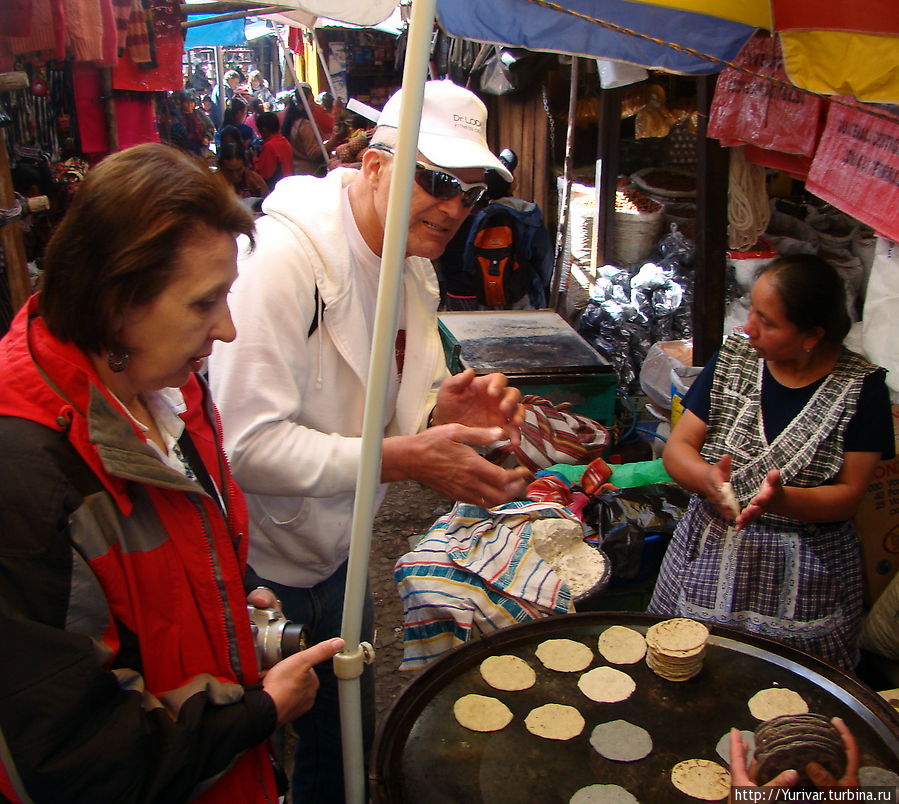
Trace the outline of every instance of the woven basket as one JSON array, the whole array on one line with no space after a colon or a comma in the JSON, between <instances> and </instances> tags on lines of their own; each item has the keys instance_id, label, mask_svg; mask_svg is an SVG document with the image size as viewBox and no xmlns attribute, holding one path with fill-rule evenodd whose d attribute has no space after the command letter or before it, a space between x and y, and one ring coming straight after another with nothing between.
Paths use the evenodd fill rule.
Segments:
<instances>
[{"instance_id":1,"label":"woven basket","mask_svg":"<svg viewBox=\"0 0 899 804\"><path fill-rule=\"evenodd\" d=\"M615 225L611 247L611 255L613 263L620 266L626 266L645 260L651 253L660 235L664 218L661 204L659 210L654 212L616 212L614 218Z\"/></svg>"}]
</instances>

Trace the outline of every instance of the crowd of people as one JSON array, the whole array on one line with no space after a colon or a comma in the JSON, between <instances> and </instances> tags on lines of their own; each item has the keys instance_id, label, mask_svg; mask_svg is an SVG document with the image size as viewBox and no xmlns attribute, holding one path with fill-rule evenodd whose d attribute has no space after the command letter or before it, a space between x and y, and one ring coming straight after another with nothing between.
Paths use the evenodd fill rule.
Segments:
<instances>
[{"instance_id":1,"label":"crowd of people","mask_svg":"<svg viewBox=\"0 0 899 804\"><path fill-rule=\"evenodd\" d=\"M210 81L202 64L197 64L186 82L185 89L170 93L164 117L164 139L191 153L201 156L215 169L223 170L222 157L227 151L229 166L224 171L239 197L257 206L280 179L290 175L323 175L334 166L358 163L359 154L369 141L374 124L348 112L327 90L315 97L309 84L301 83L293 90L274 94L259 70L250 70L246 76L237 69L227 69L221 89ZM235 149L227 146L229 142L239 146L243 169L237 169Z\"/></svg>"},{"instance_id":2,"label":"crowd of people","mask_svg":"<svg viewBox=\"0 0 899 804\"><path fill-rule=\"evenodd\" d=\"M0 349L0 399L0 634L28 663L0 662L1 794L12 801L272 802L282 793L270 741L277 728L293 722L297 737L290 790L295 803L342 801L344 790L335 655L342 650L343 599L376 303L402 91L388 101L353 169L329 165L325 120L305 86L290 95L282 120L261 96L254 138L236 80L227 74L219 125L188 92L172 94L180 147L149 143L109 156L90 171L47 249L42 286L17 316ZM764 633L848 668L855 658L859 614L857 541L847 524L878 458L892 453L883 371L844 349L845 301L837 272L816 258L788 258L772 262L757 281L746 339L729 340L699 379L664 456L672 477L696 494L664 564L651 609ZM520 443L521 394L503 374L448 373L437 325L439 287L432 265L487 191L486 170L511 183L513 174L486 146L487 109L475 94L447 80L426 82L399 308L388 372L378 499L392 481L414 479L447 498L486 508L523 498L530 472L489 462L480 449L501 442ZM274 608L310 629L312 646L262 670L247 605ZM370 667L362 678L364 743L370 748L375 722ZM197 158L196 144L215 145L216 171ZM373 602L366 594L362 639L372 641ZM733 742L741 781L749 783L739 741ZM241 199L265 197L257 219ZM723 490L732 482L737 504Z\"/></svg>"}]
</instances>

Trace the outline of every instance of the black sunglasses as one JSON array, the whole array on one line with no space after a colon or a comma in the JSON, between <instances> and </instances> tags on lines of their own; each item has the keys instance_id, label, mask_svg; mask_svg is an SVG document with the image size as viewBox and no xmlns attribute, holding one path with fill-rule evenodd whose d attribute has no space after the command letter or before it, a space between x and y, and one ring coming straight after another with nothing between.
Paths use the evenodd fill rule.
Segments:
<instances>
[{"instance_id":1,"label":"black sunglasses","mask_svg":"<svg viewBox=\"0 0 899 804\"><path fill-rule=\"evenodd\" d=\"M430 195L439 200L449 200L461 195L462 207L469 208L475 205L483 196L487 189L486 183L467 184L451 174L431 166L416 162L415 183ZM379 143L369 145L370 149L378 150L393 155L394 151L392 147Z\"/></svg>"}]
</instances>

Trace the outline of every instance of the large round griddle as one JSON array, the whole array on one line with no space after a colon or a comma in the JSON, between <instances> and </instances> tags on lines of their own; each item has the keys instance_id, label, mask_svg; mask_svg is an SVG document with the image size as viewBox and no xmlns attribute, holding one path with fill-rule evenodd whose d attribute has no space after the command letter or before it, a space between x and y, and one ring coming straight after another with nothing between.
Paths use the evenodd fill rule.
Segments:
<instances>
[{"instance_id":1,"label":"large round griddle","mask_svg":"<svg viewBox=\"0 0 899 804\"><path fill-rule=\"evenodd\" d=\"M574 614L547 618L501 630L454 650L428 668L400 695L380 728L372 754L371 791L374 801L395 804L502 804L567 803L576 790L589 784L614 783L627 788L643 803L695 801L670 784L670 769L680 760L703 757L724 764L714 747L732 725L753 732L758 722L750 713L746 701L759 690L780 685L801 694L813 712L843 718L859 741L862 765L873 765L896 771L899 766L899 717L879 695L849 675L809 655L768 640L713 625L702 672L687 682L668 682L655 675L643 661L635 665L612 665L632 676L638 687L627 701L606 705L588 700L576 687L580 673L563 674L545 669L534 654L538 644L548 638L570 638L587 644L595 653L591 668L608 664L597 650L598 635L610 625L625 625L642 632L665 617L617 612ZM633 763L614 762L600 757L588 742L593 726L619 717L649 730L655 747L647 758ZM451 713L454 700L469 693L495 696L511 708L515 719L503 731L479 734L459 726ZM551 702L575 706L588 724L580 736L566 742L546 740L527 733L523 719L532 708ZM485 657L509 653L526 660L537 672L536 686L521 692L496 691L482 680L478 668Z\"/></svg>"}]
</instances>

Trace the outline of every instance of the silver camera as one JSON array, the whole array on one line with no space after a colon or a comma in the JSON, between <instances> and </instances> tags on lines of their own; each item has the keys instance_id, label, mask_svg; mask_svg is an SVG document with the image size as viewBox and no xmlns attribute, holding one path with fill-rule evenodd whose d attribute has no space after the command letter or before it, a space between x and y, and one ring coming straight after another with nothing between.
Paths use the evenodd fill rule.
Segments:
<instances>
[{"instance_id":1,"label":"silver camera","mask_svg":"<svg viewBox=\"0 0 899 804\"><path fill-rule=\"evenodd\" d=\"M310 643L310 633L307 625L290 622L279 608L259 608L249 605L247 607L260 669L268 669L283 659L309 647Z\"/></svg>"}]
</instances>

